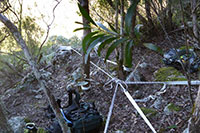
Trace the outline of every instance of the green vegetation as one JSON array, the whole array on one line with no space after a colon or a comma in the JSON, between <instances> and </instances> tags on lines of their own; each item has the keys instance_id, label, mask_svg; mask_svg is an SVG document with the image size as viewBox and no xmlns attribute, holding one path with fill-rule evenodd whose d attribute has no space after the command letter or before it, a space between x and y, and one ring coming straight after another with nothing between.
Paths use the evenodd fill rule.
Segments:
<instances>
[{"instance_id":1,"label":"green vegetation","mask_svg":"<svg viewBox=\"0 0 200 133\"><path fill-rule=\"evenodd\" d=\"M145 115L149 116L150 117L154 116L158 113L155 109L151 108L141 107L141 109Z\"/></svg>"},{"instance_id":2,"label":"green vegetation","mask_svg":"<svg viewBox=\"0 0 200 133\"><path fill-rule=\"evenodd\" d=\"M183 74L174 68L172 67L163 67L156 71L154 75L155 75L155 81L183 81L187 80L183 75Z\"/></svg>"},{"instance_id":3,"label":"green vegetation","mask_svg":"<svg viewBox=\"0 0 200 133\"><path fill-rule=\"evenodd\" d=\"M181 107L178 106L172 103L168 104L168 109L171 111L177 111L175 112L181 111Z\"/></svg>"}]
</instances>

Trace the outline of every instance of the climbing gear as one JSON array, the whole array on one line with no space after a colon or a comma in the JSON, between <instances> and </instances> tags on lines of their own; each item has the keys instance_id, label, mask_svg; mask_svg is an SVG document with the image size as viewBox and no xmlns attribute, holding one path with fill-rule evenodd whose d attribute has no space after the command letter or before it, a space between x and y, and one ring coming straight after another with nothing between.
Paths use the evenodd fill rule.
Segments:
<instances>
[{"instance_id":1,"label":"climbing gear","mask_svg":"<svg viewBox=\"0 0 200 133\"><path fill-rule=\"evenodd\" d=\"M29 133L37 133L38 128L37 130L35 123L26 123L24 132Z\"/></svg>"}]
</instances>

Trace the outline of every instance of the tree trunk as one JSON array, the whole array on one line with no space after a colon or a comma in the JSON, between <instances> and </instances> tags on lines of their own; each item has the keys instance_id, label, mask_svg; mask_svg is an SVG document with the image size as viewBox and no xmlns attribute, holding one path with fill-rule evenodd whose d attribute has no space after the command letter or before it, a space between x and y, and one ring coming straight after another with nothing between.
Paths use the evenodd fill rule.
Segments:
<instances>
[{"instance_id":1,"label":"tree trunk","mask_svg":"<svg viewBox=\"0 0 200 133\"><path fill-rule=\"evenodd\" d=\"M195 37L194 36L194 40L197 44L198 41L197 38L199 38L198 30L197 21L196 9L197 1L195 0L191 0L191 5L192 17L193 29L193 33Z\"/></svg>"},{"instance_id":2,"label":"tree trunk","mask_svg":"<svg viewBox=\"0 0 200 133\"><path fill-rule=\"evenodd\" d=\"M83 51L83 61L84 73L86 74L86 78L88 79L90 79L90 56L89 54L87 62L85 65L85 54ZM87 0L79 0L80 4L87 12L89 15L89 1ZM92 31L90 30L92 29L84 29L83 32L83 38ZM82 17L82 19L84 27L90 24L89 23L89 22L86 18ZM89 80L87 81L88 83L85 87L89 87L90 83L89 84Z\"/></svg>"},{"instance_id":3,"label":"tree trunk","mask_svg":"<svg viewBox=\"0 0 200 133\"><path fill-rule=\"evenodd\" d=\"M0 15L0 21L9 29L17 43L19 44L24 52L25 57L26 57L28 62L32 69L36 78L37 79L41 89L43 90L49 102L49 103L53 110L59 123L61 127L63 132L66 133L68 132L68 127L61 113L57 104L54 96L53 96L48 88L46 88L45 83L45 82L42 78L36 63L32 58L25 42L22 37L17 28L11 21L7 19L7 17L1 14Z\"/></svg>"},{"instance_id":4,"label":"tree trunk","mask_svg":"<svg viewBox=\"0 0 200 133\"><path fill-rule=\"evenodd\" d=\"M150 7L150 3L149 0L145 0L145 8L146 16L148 20L148 25L152 30L153 31L154 31L155 27L152 19Z\"/></svg>"},{"instance_id":5,"label":"tree trunk","mask_svg":"<svg viewBox=\"0 0 200 133\"><path fill-rule=\"evenodd\" d=\"M121 47L121 56L119 57L118 68L118 78L124 80L125 78L124 72L123 69L124 53L124 46L122 42ZM120 10L121 18L120 33L123 37L124 33L124 0L120 0L120 6L121 4Z\"/></svg>"},{"instance_id":6,"label":"tree trunk","mask_svg":"<svg viewBox=\"0 0 200 133\"><path fill-rule=\"evenodd\" d=\"M1 96L0 98L0 133L13 133L11 126L9 125L7 119L6 115L5 110L3 107L3 104L1 100Z\"/></svg>"},{"instance_id":7,"label":"tree trunk","mask_svg":"<svg viewBox=\"0 0 200 133\"><path fill-rule=\"evenodd\" d=\"M119 28L118 26L120 24L118 23L119 17L119 0L116 0L115 3L115 28L117 32ZM117 47L115 50L116 62L119 62L119 50Z\"/></svg>"},{"instance_id":8,"label":"tree trunk","mask_svg":"<svg viewBox=\"0 0 200 133\"><path fill-rule=\"evenodd\" d=\"M172 9L171 11L172 5L172 0L168 0L168 6L167 4L168 8L168 27L170 31L173 29L172 15Z\"/></svg>"}]
</instances>

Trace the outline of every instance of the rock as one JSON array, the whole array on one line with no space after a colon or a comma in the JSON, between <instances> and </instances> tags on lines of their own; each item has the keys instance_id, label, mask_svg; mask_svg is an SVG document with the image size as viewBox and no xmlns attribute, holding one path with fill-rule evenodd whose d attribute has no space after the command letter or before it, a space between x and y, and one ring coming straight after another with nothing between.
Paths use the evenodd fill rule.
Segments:
<instances>
[{"instance_id":1,"label":"rock","mask_svg":"<svg viewBox=\"0 0 200 133\"><path fill-rule=\"evenodd\" d=\"M11 126L14 132L15 133L23 133L23 130L25 129L23 129L25 126L24 118L26 117L20 116L14 116L16 117L11 117L8 121L8 122Z\"/></svg>"},{"instance_id":2,"label":"rock","mask_svg":"<svg viewBox=\"0 0 200 133\"><path fill-rule=\"evenodd\" d=\"M164 104L164 101L161 96L159 97L154 101L153 105L150 106L154 108L157 109L161 109L163 104Z\"/></svg>"},{"instance_id":3,"label":"rock","mask_svg":"<svg viewBox=\"0 0 200 133\"><path fill-rule=\"evenodd\" d=\"M172 113L172 112L169 108L169 103L164 109L164 114L167 115L171 115Z\"/></svg>"},{"instance_id":4,"label":"rock","mask_svg":"<svg viewBox=\"0 0 200 133\"><path fill-rule=\"evenodd\" d=\"M181 133L189 133L189 128L187 128Z\"/></svg>"},{"instance_id":5,"label":"rock","mask_svg":"<svg viewBox=\"0 0 200 133\"><path fill-rule=\"evenodd\" d=\"M83 79L85 78L85 74L84 76L82 69L80 67L76 69L72 74L73 82L77 82L75 81Z\"/></svg>"},{"instance_id":6,"label":"rock","mask_svg":"<svg viewBox=\"0 0 200 133\"><path fill-rule=\"evenodd\" d=\"M138 70L136 70L132 72L127 76L126 81L141 81L141 76Z\"/></svg>"},{"instance_id":7,"label":"rock","mask_svg":"<svg viewBox=\"0 0 200 133\"><path fill-rule=\"evenodd\" d=\"M133 95L134 98L136 99L140 99L144 96L143 95L142 91L138 90L136 90Z\"/></svg>"},{"instance_id":8,"label":"rock","mask_svg":"<svg viewBox=\"0 0 200 133\"><path fill-rule=\"evenodd\" d=\"M41 99L42 97L43 96L39 94L34 97L37 99Z\"/></svg>"},{"instance_id":9,"label":"rock","mask_svg":"<svg viewBox=\"0 0 200 133\"><path fill-rule=\"evenodd\" d=\"M54 56L52 60L52 63L53 65L62 63L66 63L67 59L68 61L70 57L71 58L70 56L72 55L72 50L71 46L58 46L58 47L55 52Z\"/></svg>"},{"instance_id":10,"label":"rock","mask_svg":"<svg viewBox=\"0 0 200 133\"><path fill-rule=\"evenodd\" d=\"M142 63L138 66L143 69L146 69L148 66L149 65L145 62Z\"/></svg>"},{"instance_id":11,"label":"rock","mask_svg":"<svg viewBox=\"0 0 200 133\"><path fill-rule=\"evenodd\" d=\"M46 80L49 80L51 77L52 73L43 69L40 70L42 78Z\"/></svg>"}]
</instances>

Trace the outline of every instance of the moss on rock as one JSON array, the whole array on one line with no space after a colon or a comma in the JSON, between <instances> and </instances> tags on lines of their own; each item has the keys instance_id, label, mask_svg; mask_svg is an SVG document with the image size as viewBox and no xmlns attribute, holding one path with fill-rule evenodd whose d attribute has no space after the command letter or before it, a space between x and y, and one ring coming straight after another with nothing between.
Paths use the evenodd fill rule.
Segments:
<instances>
[{"instance_id":1,"label":"moss on rock","mask_svg":"<svg viewBox=\"0 0 200 133\"><path fill-rule=\"evenodd\" d=\"M187 80L183 74L174 68L172 67L165 67L161 68L154 73L155 79L157 81L183 81Z\"/></svg>"}]
</instances>

